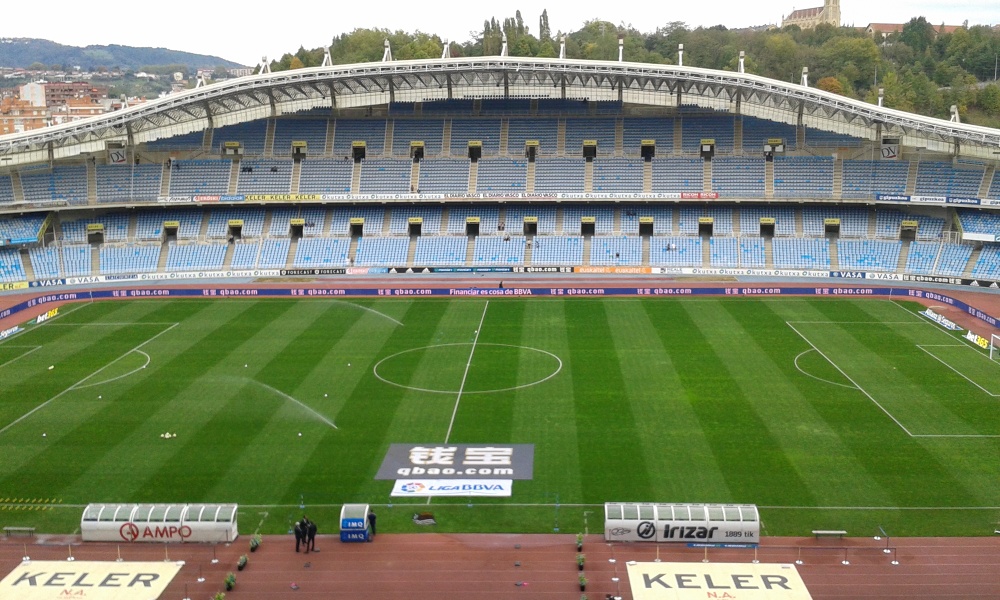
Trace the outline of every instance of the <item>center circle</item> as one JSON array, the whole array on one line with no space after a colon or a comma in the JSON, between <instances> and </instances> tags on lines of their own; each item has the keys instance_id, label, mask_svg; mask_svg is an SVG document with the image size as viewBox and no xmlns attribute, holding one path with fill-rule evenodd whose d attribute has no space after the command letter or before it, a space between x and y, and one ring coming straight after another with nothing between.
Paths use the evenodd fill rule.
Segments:
<instances>
[{"instance_id":1,"label":"center circle","mask_svg":"<svg viewBox=\"0 0 1000 600\"><path fill-rule=\"evenodd\" d=\"M454 360L456 349L474 346L470 341L460 343L438 344L408 349L387 356L374 365L373 370L375 377L387 384L410 390L430 393L449 394L456 394L460 391L464 394L482 394L512 391L538 385L554 377L561 371L563 364L561 359L553 353L533 347L495 343L481 343L475 344L476 349L485 348L496 353L528 351L540 355L539 359L551 364L551 367L542 367L531 381L510 386L487 389L466 389L460 386L453 389L443 389L405 384L394 380L394 374L388 372L394 361L409 354L422 352L434 362L434 353L441 356L436 360L447 369L459 367L458 372L466 375L470 353L465 353L458 361ZM534 361L537 367L539 361Z\"/></svg>"}]
</instances>

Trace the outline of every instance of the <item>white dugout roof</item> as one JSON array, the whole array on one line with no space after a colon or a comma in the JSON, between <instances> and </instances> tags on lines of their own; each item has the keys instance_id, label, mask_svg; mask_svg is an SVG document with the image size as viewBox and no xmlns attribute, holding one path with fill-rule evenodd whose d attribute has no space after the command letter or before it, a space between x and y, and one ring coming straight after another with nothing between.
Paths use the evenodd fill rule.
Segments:
<instances>
[{"instance_id":1,"label":"white dugout roof","mask_svg":"<svg viewBox=\"0 0 1000 600\"><path fill-rule=\"evenodd\" d=\"M227 80L93 118L29 132L0 136L0 168L61 159L105 151L109 143L134 145L205 129L317 109L340 109L382 105L392 102L422 102L440 99L522 97L603 100L667 108L690 105L842 133L869 140L887 137L901 138L903 145L931 151L993 160L1000 149L1000 130L957 123L879 107L797 84L783 82L754 75L689 67L624 62L508 57L467 57L406 61L392 61L300 69Z\"/></svg>"}]
</instances>

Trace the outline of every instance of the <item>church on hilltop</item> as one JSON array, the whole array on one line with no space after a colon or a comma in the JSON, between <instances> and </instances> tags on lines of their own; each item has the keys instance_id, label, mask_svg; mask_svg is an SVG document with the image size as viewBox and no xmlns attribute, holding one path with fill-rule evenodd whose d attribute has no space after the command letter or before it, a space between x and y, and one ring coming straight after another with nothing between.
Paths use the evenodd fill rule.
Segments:
<instances>
[{"instance_id":1,"label":"church on hilltop","mask_svg":"<svg viewBox=\"0 0 1000 600\"><path fill-rule=\"evenodd\" d=\"M824 23L832 25L840 28L841 22L840 0L824 0L824 5L821 7L793 10L787 17L783 17L782 22L782 27L793 25L797 26L801 29L810 29Z\"/></svg>"}]
</instances>

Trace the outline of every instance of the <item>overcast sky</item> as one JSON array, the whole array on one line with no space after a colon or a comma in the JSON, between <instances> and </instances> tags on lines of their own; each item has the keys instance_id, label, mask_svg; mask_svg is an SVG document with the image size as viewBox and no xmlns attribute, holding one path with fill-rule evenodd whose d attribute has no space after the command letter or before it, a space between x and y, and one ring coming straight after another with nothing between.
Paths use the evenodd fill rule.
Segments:
<instances>
[{"instance_id":1,"label":"overcast sky","mask_svg":"<svg viewBox=\"0 0 1000 600\"><path fill-rule=\"evenodd\" d=\"M438 0L430 2L402 2L398 0L371 2L299 0L295 2L243 2L175 0L148 2L82 4L75 0L52 0L43 7L30 2L5 2L0 37L36 37L71 45L114 44L161 47L217 56L254 66L263 54L272 59L303 46L310 49L329 43L333 36L359 28L378 27L435 33L459 43L470 39L470 30L481 29L483 21L493 16L500 20L519 10L530 31L537 34L538 18L543 8L547 8L552 32L577 30L585 21L595 18L628 24L645 33L671 21L682 21L692 27L719 25L734 28L780 22L781 17L795 9L822 5L823 0L718 0L714 2L581 2L573 0L546 0L489 4L455 0ZM1000 0L842 0L842 17L845 25L865 26L870 22L904 22L921 15L934 24L960 25L967 20L972 24L1000 24Z\"/></svg>"}]
</instances>

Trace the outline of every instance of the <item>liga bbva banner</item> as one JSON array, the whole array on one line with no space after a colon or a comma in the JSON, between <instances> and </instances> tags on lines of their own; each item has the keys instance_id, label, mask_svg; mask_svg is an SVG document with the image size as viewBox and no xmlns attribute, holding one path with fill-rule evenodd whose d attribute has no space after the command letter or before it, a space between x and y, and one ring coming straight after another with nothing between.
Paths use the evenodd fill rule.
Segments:
<instances>
[{"instance_id":1,"label":"liga bbva banner","mask_svg":"<svg viewBox=\"0 0 1000 600\"><path fill-rule=\"evenodd\" d=\"M85 598L89 600L154 600L160 597L168 585L180 570L183 563L172 562L30 561L15 567L0 583L0 600L54 600L70 598Z\"/></svg>"},{"instance_id":2,"label":"liga bbva banner","mask_svg":"<svg viewBox=\"0 0 1000 600\"><path fill-rule=\"evenodd\" d=\"M434 497L438 496L481 497L511 497L513 480L464 479L460 480L420 480L409 479L405 480L396 480L390 496L397 497Z\"/></svg>"},{"instance_id":3,"label":"liga bbva banner","mask_svg":"<svg viewBox=\"0 0 1000 600\"><path fill-rule=\"evenodd\" d=\"M730 600L811 600L811 596L793 564L695 563L649 563L628 563L629 582L634 600L704 600L714 598Z\"/></svg>"}]
</instances>

